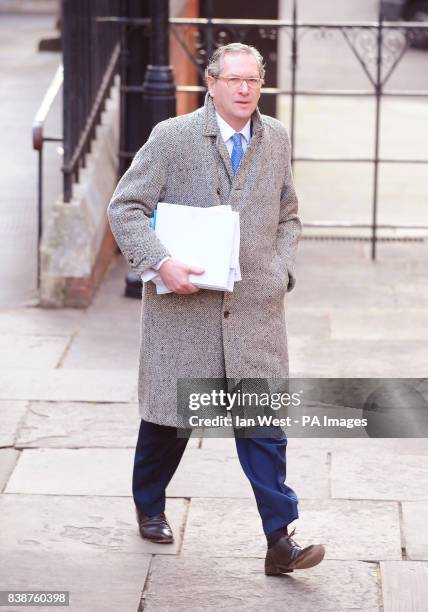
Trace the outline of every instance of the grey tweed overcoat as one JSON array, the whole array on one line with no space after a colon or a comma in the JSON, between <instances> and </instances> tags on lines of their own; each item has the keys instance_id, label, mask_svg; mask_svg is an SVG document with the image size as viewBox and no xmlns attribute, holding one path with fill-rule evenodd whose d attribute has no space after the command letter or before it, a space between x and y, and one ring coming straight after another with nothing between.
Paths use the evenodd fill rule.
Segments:
<instances>
[{"instance_id":1,"label":"grey tweed overcoat","mask_svg":"<svg viewBox=\"0 0 428 612\"><path fill-rule=\"evenodd\" d=\"M139 275L169 253L151 228L149 220L158 201L204 207L227 204L240 213L241 240L240 245L240 261L242 280L236 283L233 293L207 290L188 295L175 294L157 295L155 285L151 282L144 284L141 316L138 394L140 417L160 425L182 426L176 407L177 378L288 378L288 358L284 302L284 295L295 285L294 264L301 227L290 162L290 146L286 129L278 120L261 114L257 108L252 117L252 138L235 176L232 171L229 154L220 134L211 97L207 94L204 106L189 114L169 119L156 125L146 143L136 154L130 166L118 184L108 207L108 217L115 239L132 269Z\"/></svg>"}]
</instances>

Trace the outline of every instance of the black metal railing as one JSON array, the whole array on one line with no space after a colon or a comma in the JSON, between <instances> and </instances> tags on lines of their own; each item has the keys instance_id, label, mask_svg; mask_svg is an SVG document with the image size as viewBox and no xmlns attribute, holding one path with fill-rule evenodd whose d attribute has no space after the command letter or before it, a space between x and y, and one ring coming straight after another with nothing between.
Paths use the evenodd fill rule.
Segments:
<instances>
[{"instance_id":1,"label":"black metal railing","mask_svg":"<svg viewBox=\"0 0 428 612\"><path fill-rule=\"evenodd\" d=\"M385 22L380 12L376 21L356 22L300 22L297 17L297 0L293 1L292 20L267 20L200 18L170 18L171 30L186 56L196 66L201 79L211 51L221 45L231 42L245 42L250 33L258 32L260 36L278 40L279 31L285 32L290 40L291 85L289 89L273 88L263 88L262 93L266 95L290 95L290 135L292 146L292 162L313 162L328 163L345 162L373 164L371 218L367 223L337 222L339 221L306 223L306 227L325 228L364 228L370 230L371 254L375 260L377 242L384 239L378 235L378 229L413 229L428 230L428 225L380 225L378 219L379 163L428 164L428 159L414 158L380 157L381 104L383 97L428 98L428 90L413 91L405 90L385 90L385 85L413 41L419 39L422 33L428 34L428 23L412 22ZM334 157L296 156L296 111L297 99L301 96L352 97L371 97L375 99L373 154L367 157ZM297 84L299 45L302 37L310 30L319 32L336 31L340 33L366 75L370 86L363 90L346 90L298 89ZM203 85L177 86L177 92L193 93L206 91ZM194 43L190 48L182 31L186 28L194 33ZM406 240L395 236L394 240ZM340 235L341 240L348 238Z\"/></svg>"},{"instance_id":2,"label":"black metal railing","mask_svg":"<svg viewBox=\"0 0 428 612\"><path fill-rule=\"evenodd\" d=\"M120 53L120 33L114 24L100 22L101 17L120 14L124 4L124 0L62 0L62 26L64 75L63 94L63 125L64 159L63 169L64 181L64 201L69 202L72 196L72 183L79 181L79 169L84 167L86 154L90 151L90 147L113 82L114 77L118 70L118 61Z\"/></svg>"},{"instance_id":3,"label":"black metal railing","mask_svg":"<svg viewBox=\"0 0 428 612\"><path fill-rule=\"evenodd\" d=\"M44 132L45 123L55 100L61 90L63 82L63 68L61 64L57 69L33 121L32 127L33 145L33 149L38 151L38 180L37 199L38 203L37 236L37 288L40 288L40 247L43 225L43 155L45 142L61 142L64 140L59 136L46 136Z\"/></svg>"}]
</instances>

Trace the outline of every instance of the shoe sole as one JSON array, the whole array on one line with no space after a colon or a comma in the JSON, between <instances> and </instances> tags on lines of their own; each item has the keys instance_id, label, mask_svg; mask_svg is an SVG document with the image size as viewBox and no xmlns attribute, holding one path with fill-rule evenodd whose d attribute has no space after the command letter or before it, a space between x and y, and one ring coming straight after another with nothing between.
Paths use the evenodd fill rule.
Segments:
<instances>
[{"instance_id":1,"label":"shoe sole","mask_svg":"<svg viewBox=\"0 0 428 612\"><path fill-rule=\"evenodd\" d=\"M143 539L144 539L153 543L165 544L169 544L174 542L174 540L172 539L157 539L147 538L143 536L142 535Z\"/></svg>"},{"instance_id":2,"label":"shoe sole","mask_svg":"<svg viewBox=\"0 0 428 612\"><path fill-rule=\"evenodd\" d=\"M265 575L279 575L285 573L291 573L295 569L305 569L313 567L320 563L323 559L325 555L325 549L323 545L315 545L307 550L304 555L300 555L297 561L290 566L284 566L277 564L265 566Z\"/></svg>"},{"instance_id":3,"label":"shoe sole","mask_svg":"<svg viewBox=\"0 0 428 612\"><path fill-rule=\"evenodd\" d=\"M173 543L174 541L174 539L173 538L167 539L157 539L149 538L145 536L140 536L144 539L153 543L166 544Z\"/></svg>"}]
</instances>

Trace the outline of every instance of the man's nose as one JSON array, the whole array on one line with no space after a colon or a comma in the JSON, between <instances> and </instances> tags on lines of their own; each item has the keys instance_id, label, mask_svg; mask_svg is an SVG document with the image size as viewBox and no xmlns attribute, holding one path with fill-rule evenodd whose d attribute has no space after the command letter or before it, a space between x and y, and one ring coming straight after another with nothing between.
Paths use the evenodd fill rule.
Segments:
<instances>
[{"instance_id":1,"label":"man's nose","mask_svg":"<svg viewBox=\"0 0 428 612\"><path fill-rule=\"evenodd\" d=\"M248 84L246 80L243 80L240 85L239 91L244 92L242 93L247 93L249 92L249 88Z\"/></svg>"}]
</instances>

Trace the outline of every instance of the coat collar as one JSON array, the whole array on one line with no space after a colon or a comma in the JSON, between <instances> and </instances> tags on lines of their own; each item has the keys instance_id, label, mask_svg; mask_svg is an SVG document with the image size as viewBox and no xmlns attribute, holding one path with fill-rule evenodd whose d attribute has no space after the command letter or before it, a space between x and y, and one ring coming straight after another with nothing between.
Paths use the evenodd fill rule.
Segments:
<instances>
[{"instance_id":1,"label":"coat collar","mask_svg":"<svg viewBox=\"0 0 428 612\"><path fill-rule=\"evenodd\" d=\"M220 131L222 137L225 143L232 138L235 133L238 133L242 136L248 146L251 139L252 133L251 122L251 118L249 118L245 126L238 132L224 120L218 112L216 112L216 117L217 121Z\"/></svg>"},{"instance_id":2,"label":"coat collar","mask_svg":"<svg viewBox=\"0 0 428 612\"><path fill-rule=\"evenodd\" d=\"M205 98L204 108L205 115L204 136L217 136L220 132L216 118L215 109L212 99L207 91ZM253 136L257 133L263 131L263 125L260 113L257 106L252 116L252 132Z\"/></svg>"}]
</instances>

